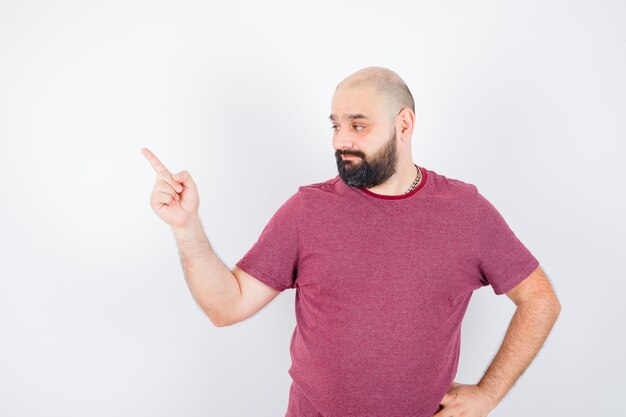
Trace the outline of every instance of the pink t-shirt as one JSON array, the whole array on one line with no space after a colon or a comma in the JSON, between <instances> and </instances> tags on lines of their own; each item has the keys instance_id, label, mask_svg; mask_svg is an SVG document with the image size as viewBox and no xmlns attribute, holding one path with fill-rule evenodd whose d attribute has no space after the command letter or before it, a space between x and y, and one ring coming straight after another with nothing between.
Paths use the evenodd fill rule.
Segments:
<instances>
[{"instance_id":1,"label":"pink t-shirt","mask_svg":"<svg viewBox=\"0 0 626 417\"><path fill-rule=\"evenodd\" d=\"M301 186L273 215L255 243L236 265L260 281L281 291L296 288L295 305L296 324L290 346L292 364L288 372L298 390L317 412L311 415L327 417L431 417L439 408L439 403L456 375L460 348L461 323L473 291L489 284L497 295L508 292L530 274L540 263L517 237L494 206L479 193L476 186L421 167L423 178L419 185L408 194L393 196L378 195L368 190L349 187L337 176L324 182Z\"/></svg>"}]
</instances>

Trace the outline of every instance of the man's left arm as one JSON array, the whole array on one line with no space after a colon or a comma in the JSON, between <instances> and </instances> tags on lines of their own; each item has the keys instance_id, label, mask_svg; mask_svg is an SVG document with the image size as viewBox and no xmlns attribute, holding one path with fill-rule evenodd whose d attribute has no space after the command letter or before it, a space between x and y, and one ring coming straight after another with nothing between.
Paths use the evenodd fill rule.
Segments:
<instances>
[{"instance_id":1,"label":"man's left arm","mask_svg":"<svg viewBox=\"0 0 626 417\"><path fill-rule=\"evenodd\" d=\"M462 384L454 382L441 402L445 408L433 417L437 417L446 410L472 417L484 417L498 404L530 364L543 345L560 313L561 306L549 280L541 268L537 267L528 277L505 294L516 304L516 310L511 320L500 348L480 381L476 385Z\"/></svg>"}]
</instances>

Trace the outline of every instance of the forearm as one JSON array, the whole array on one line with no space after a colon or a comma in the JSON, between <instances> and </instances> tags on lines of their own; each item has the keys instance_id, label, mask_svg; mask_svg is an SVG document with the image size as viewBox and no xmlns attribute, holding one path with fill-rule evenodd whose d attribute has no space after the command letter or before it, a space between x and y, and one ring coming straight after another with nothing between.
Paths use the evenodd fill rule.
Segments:
<instances>
[{"instance_id":1,"label":"forearm","mask_svg":"<svg viewBox=\"0 0 626 417\"><path fill-rule=\"evenodd\" d=\"M195 300L215 325L219 326L226 323L228 310L240 299L240 289L236 278L231 271L221 260L214 251L204 232L199 216L195 216L185 228L172 228L177 244L179 255L187 284Z\"/></svg>"},{"instance_id":2,"label":"forearm","mask_svg":"<svg viewBox=\"0 0 626 417\"><path fill-rule=\"evenodd\" d=\"M494 407L498 404L530 364L544 343L552 328L560 312L560 307L554 301L545 299L534 299L518 305L509 325L502 343L496 355L478 384L477 384L490 399Z\"/></svg>"}]
</instances>

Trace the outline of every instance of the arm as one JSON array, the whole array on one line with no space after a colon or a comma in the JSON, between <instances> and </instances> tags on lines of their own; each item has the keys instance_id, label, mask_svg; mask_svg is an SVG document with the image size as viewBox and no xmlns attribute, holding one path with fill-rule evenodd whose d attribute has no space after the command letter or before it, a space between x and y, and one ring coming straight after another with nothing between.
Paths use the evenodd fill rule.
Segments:
<instances>
[{"instance_id":1,"label":"arm","mask_svg":"<svg viewBox=\"0 0 626 417\"><path fill-rule=\"evenodd\" d=\"M181 262L188 287L196 301L209 318L213 324L219 327L226 325L230 311L237 306L241 298L240 286L236 278L213 250L204 232L202 225L198 216L194 216L185 227L171 227L175 237Z\"/></svg>"},{"instance_id":2,"label":"arm","mask_svg":"<svg viewBox=\"0 0 626 417\"><path fill-rule=\"evenodd\" d=\"M157 177L150 198L150 204L155 213L164 221L170 225L175 237L187 284L198 304L215 326L221 327L243 320L258 311L280 292L256 279L237 267L231 272L214 252L205 234L198 215L199 195L195 182L186 170L173 175L158 158L148 148L142 148L142 152L157 173Z\"/></svg>"},{"instance_id":3,"label":"arm","mask_svg":"<svg viewBox=\"0 0 626 417\"><path fill-rule=\"evenodd\" d=\"M171 227L178 246L180 259L188 286L198 304L210 319L212 323L218 327L230 326L249 318L261 309L281 292L263 283L236 266L230 271L213 250L205 234L199 218L195 216L186 227L181 228Z\"/></svg>"},{"instance_id":4,"label":"arm","mask_svg":"<svg viewBox=\"0 0 626 417\"><path fill-rule=\"evenodd\" d=\"M506 294L517 306L499 350L483 376L477 385L488 399L493 409L499 403L532 361L544 343L560 313L561 307L548 279L539 266L531 275Z\"/></svg>"}]
</instances>

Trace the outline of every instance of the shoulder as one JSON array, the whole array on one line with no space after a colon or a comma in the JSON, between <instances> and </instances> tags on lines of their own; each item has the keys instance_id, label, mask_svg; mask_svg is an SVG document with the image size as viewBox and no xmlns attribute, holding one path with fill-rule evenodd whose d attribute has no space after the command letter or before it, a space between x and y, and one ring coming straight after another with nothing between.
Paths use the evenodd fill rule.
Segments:
<instances>
[{"instance_id":1,"label":"shoulder","mask_svg":"<svg viewBox=\"0 0 626 417\"><path fill-rule=\"evenodd\" d=\"M483 222L490 222L486 219L499 219L501 215L489 199L482 193L480 188L476 184L463 180L432 172L431 180L433 179L431 185L434 195L439 197L440 202L448 203L450 206L467 213L473 216L474 220L478 219Z\"/></svg>"},{"instance_id":2,"label":"shoulder","mask_svg":"<svg viewBox=\"0 0 626 417\"><path fill-rule=\"evenodd\" d=\"M334 197L345 193L345 187L342 187L342 182L338 175L323 181L311 183L299 186L298 193L302 199L311 200L309 199L317 200Z\"/></svg>"},{"instance_id":3,"label":"shoulder","mask_svg":"<svg viewBox=\"0 0 626 417\"><path fill-rule=\"evenodd\" d=\"M442 174L433 170L421 167L421 168L426 170L428 177L427 182L429 193L436 196L465 200L473 200L478 192L477 186L474 184L468 181Z\"/></svg>"},{"instance_id":4,"label":"shoulder","mask_svg":"<svg viewBox=\"0 0 626 417\"><path fill-rule=\"evenodd\" d=\"M317 182L303 185L299 186L299 192L316 191L329 191L336 190L338 183L340 179L338 175L334 177L321 182Z\"/></svg>"},{"instance_id":5,"label":"shoulder","mask_svg":"<svg viewBox=\"0 0 626 417\"><path fill-rule=\"evenodd\" d=\"M320 213L335 209L340 205L349 202L354 201L354 191L350 190L343 182L338 175L322 181L305 184L298 187L298 192L301 208L306 209L308 214L315 213L320 214Z\"/></svg>"}]
</instances>

